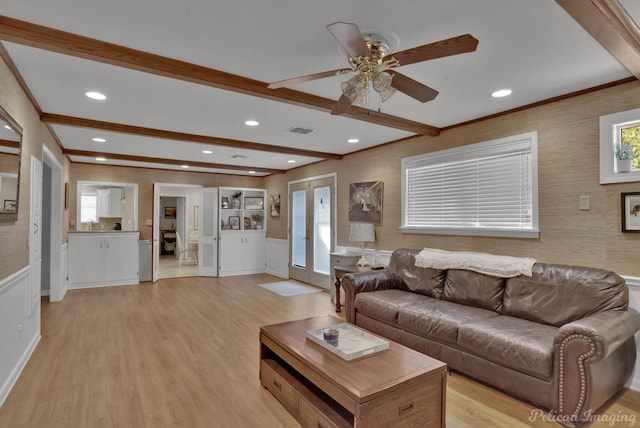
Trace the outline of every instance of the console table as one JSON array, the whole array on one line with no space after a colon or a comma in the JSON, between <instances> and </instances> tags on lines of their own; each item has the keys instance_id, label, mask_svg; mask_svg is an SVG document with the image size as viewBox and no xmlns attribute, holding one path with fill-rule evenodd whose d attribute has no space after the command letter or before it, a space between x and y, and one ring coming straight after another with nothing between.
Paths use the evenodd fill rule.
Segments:
<instances>
[{"instance_id":1,"label":"console table","mask_svg":"<svg viewBox=\"0 0 640 428\"><path fill-rule=\"evenodd\" d=\"M334 266L335 286L335 296L336 312L341 312L340 291L341 284L341 280L344 275L348 273L359 272L359 268L355 265L338 265Z\"/></svg>"}]
</instances>

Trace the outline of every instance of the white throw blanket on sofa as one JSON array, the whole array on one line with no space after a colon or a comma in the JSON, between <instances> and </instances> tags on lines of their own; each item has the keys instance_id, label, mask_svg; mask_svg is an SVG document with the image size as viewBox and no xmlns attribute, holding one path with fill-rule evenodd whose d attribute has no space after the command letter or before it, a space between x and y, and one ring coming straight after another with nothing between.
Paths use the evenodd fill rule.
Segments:
<instances>
[{"instance_id":1,"label":"white throw blanket on sofa","mask_svg":"<svg viewBox=\"0 0 640 428\"><path fill-rule=\"evenodd\" d=\"M424 248L416 257L415 265L419 267L441 269L464 269L494 276L507 278L521 275L532 276L532 269L536 259L494 255L490 254L471 252L453 252L444 250Z\"/></svg>"}]
</instances>

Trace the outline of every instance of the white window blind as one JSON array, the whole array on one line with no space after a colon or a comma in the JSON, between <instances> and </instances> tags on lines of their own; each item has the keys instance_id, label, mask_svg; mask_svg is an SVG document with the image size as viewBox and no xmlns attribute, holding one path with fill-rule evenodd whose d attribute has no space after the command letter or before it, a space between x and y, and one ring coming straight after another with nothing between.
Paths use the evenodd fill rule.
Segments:
<instances>
[{"instance_id":1,"label":"white window blind","mask_svg":"<svg viewBox=\"0 0 640 428\"><path fill-rule=\"evenodd\" d=\"M403 231L421 233L466 234L510 236L537 236L538 229L537 212L537 164L535 132L523 135L431 153L403 160Z\"/></svg>"}]
</instances>

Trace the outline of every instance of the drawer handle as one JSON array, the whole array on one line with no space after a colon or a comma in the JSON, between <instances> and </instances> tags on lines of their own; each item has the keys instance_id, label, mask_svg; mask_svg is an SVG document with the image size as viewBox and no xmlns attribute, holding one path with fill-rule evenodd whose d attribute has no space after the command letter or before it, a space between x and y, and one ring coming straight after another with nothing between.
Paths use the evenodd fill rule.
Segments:
<instances>
[{"instance_id":1,"label":"drawer handle","mask_svg":"<svg viewBox=\"0 0 640 428\"><path fill-rule=\"evenodd\" d=\"M281 391L282 387L280 383L279 383L275 380L274 379L273 383L277 389Z\"/></svg>"},{"instance_id":2,"label":"drawer handle","mask_svg":"<svg viewBox=\"0 0 640 428\"><path fill-rule=\"evenodd\" d=\"M399 408L399 416L402 416L408 413L413 410L414 406L414 402L412 400L412 402L402 405Z\"/></svg>"}]
</instances>

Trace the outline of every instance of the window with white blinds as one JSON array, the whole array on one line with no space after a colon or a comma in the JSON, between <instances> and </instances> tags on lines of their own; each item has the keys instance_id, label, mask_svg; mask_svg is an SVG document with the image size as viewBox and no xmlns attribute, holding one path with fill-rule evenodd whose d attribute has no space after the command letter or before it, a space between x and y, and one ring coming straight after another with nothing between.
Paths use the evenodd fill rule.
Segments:
<instances>
[{"instance_id":1,"label":"window with white blinds","mask_svg":"<svg viewBox=\"0 0 640 428\"><path fill-rule=\"evenodd\" d=\"M470 235L528 237L538 237L537 180L537 133L533 132L507 138L430 153L402 160L403 184L403 218L402 231L412 233L459 234Z\"/></svg>"}]
</instances>

